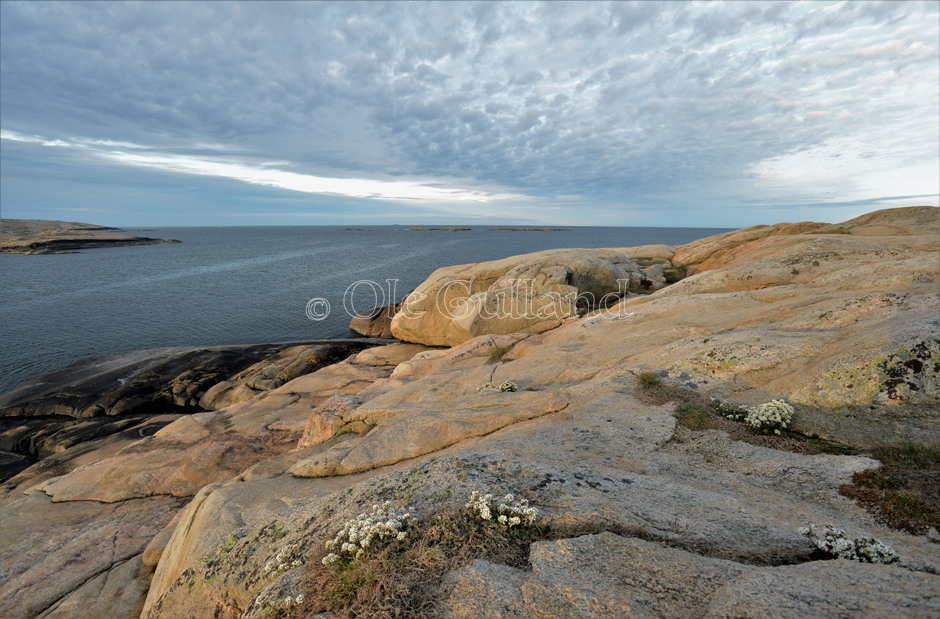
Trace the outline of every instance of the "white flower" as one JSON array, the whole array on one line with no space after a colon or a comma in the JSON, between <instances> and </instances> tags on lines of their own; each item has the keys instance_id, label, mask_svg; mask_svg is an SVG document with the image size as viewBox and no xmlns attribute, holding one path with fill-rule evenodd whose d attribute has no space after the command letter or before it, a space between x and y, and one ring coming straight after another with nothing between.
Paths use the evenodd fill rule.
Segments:
<instances>
[{"instance_id":1,"label":"white flower","mask_svg":"<svg viewBox=\"0 0 940 619\"><path fill-rule=\"evenodd\" d=\"M747 424L759 431L766 432L772 432L779 435L781 429L786 429L792 420L792 416L794 411L793 407L784 401L778 400L772 400L771 402L765 403L755 407L749 408L744 420Z\"/></svg>"},{"instance_id":2,"label":"white flower","mask_svg":"<svg viewBox=\"0 0 940 619\"><path fill-rule=\"evenodd\" d=\"M348 521L334 539L327 543L329 549L338 548L340 554L348 555L354 557L360 557L364 554L364 550L370 547L375 541L389 538L404 539L405 535L403 529L411 522L410 514L401 513L390 507L390 502L387 501L380 505L373 505L370 514L359 514L357 518Z\"/></svg>"},{"instance_id":3,"label":"white flower","mask_svg":"<svg viewBox=\"0 0 940 619\"><path fill-rule=\"evenodd\" d=\"M899 561L900 557L893 549L877 539L871 538L848 539L844 531L835 527L831 524L827 524L822 538L820 538L816 525L799 528L799 533L807 537L817 548L830 555L843 559L871 563L891 564Z\"/></svg>"},{"instance_id":4,"label":"white flower","mask_svg":"<svg viewBox=\"0 0 940 619\"><path fill-rule=\"evenodd\" d=\"M492 495L488 494L481 497L477 491L471 493L470 501L465 505L469 512L483 520L495 519L501 525L511 527L522 523L531 524L535 521L537 511L533 508L529 507L526 499L516 500L513 494L508 494L503 497L503 502L497 504Z\"/></svg>"}]
</instances>

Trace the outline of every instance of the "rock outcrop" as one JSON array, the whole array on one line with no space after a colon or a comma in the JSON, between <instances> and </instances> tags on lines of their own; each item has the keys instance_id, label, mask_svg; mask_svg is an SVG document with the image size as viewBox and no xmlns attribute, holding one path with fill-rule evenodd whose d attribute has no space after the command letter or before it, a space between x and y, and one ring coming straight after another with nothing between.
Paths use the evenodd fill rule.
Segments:
<instances>
[{"instance_id":1,"label":"rock outcrop","mask_svg":"<svg viewBox=\"0 0 940 619\"><path fill-rule=\"evenodd\" d=\"M376 343L364 338L314 342L198 348L172 347L108 355L82 360L42 376L14 390L0 396L0 417L66 416L79 418L214 410L275 388L292 379L333 363Z\"/></svg>"},{"instance_id":2,"label":"rock outcrop","mask_svg":"<svg viewBox=\"0 0 940 619\"><path fill-rule=\"evenodd\" d=\"M734 440L719 430L692 431L677 424L675 403L653 403L638 396L635 373L653 370L662 381L743 405L782 397L795 405L794 427L804 433L861 449L896 444L940 446L940 331L936 311L940 297L940 221L937 209L924 207L874 213L842 224L784 224L738 231L685 246L547 252L490 263L439 270L418 290L441 295L477 317L465 322L431 311L406 319L407 300L392 325L401 336L426 329L425 343L453 346L442 350L403 342L367 350L215 411L187 415L132 443L77 455L82 466L69 464L70 446L57 455L59 472L31 467L18 476L0 504L0 612L10 615L61 613L82 607L100 615L259 617L288 612L299 598L311 559L348 520L384 499L425 518L459 509L473 490L524 496L539 510L543 536L528 549L529 570L478 560L454 570L436 587L434 611L443 616L799 616L845 614L935 616L940 610L940 547L925 537L889 530L837 491L855 473L879 466L863 455L800 454ZM642 284L653 279L677 282L642 296L619 291L605 303L566 306L554 329L540 318L523 324L485 317L468 298L489 299L521 282L546 290L608 295L618 278ZM833 522L854 537L875 537L892 546L902 558L896 566L822 560L798 527ZM451 282L475 275L475 283L450 297ZM270 379L261 366L238 380ZM66 576L53 584L43 577L56 569ZM88 547L115 549L91 557ZM32 526L25 540L13 532Z\"/></svg>"},{"instance_id":3,"label":"rock outcrop","mask_svg":"<svg viewBox=\"0 0 940 619\"><path fill-rule=\"evenodd\" d=\"M391 333L401 340L435 346L453 346L483 334L537 333L559 326L564 319L577 315L579 308L593 308L606 305L631 292L650 292L663 284L665 280L655 281L637 267L625 254L612 250L548 250L496 261L438 269L402 302L392 321Z\"/></svg>"},{"instance_id":4,"label":"rock outcrop","mask_svg":"<svg viewBox=\"0 0 940 619\"><path fill-rule=\"evenodd\" d=\"M0 253L21 253L34 254L61 253L90 248L169 243L178 243L181 241L134 236L117 233L115 228L84 223L44 220L0 219Z\"/></svg>"}]
</instances>

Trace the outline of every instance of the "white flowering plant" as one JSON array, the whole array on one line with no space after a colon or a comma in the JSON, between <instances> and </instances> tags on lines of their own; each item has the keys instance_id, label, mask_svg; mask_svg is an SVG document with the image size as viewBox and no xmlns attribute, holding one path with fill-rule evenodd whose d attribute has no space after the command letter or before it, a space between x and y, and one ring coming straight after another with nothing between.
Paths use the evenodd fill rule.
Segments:
<instances>
[{"instance_id":1,"label":"white flowering plant","mask_svg":"<svg viewBox=\"0 0 940 619\"><path fill-rule=\"evenodd\" d=\"M450 505L416 520L391 508L388 503L373 507L372 515L360 514L358 518L349 521L335 538L328 543L321 560L312 560L310 574L304 588L306 599L297 616L309 616L321 612L338 612L342 616L374 616L377 608L382 608L382 616L425 616L434 603L437 585L446 574L478 558L505 565L524 566L527 562L531 543L545 536L536 523L537 511L524 500L518 500L512 495L504 495L501 500L474 492L466 506Z\"/></svg>"},{"instance_id":2,"label":"white flowering plant","mask_svg":"<svg viewBox=\"0 0 940 619\"><path fill-rule=\"evenodd\" d=\"M537 516L537 510L529 506L526 499L515 499L514 495L508 494L504 496L502 502L498 502L491 494L480 495L477 491L473 491L469 501L465 506L471 515L485 521L495 522L505 527L510 528L521 525L533 525Z\"/></svg>"},{"instance_id":3,"label":"white flowering plant","mask_svg":"<svg viewBox=\"0 0 940 619\"><path fill-rule=\"evenodd\" d=\"M332 551L321 560L324 565L329 565L345 560L361 558L376 541L391 539L401 541L407 536L406 529L413 523L409 513L392 508L387 500L382 504L373 506L370 514L362 513L355 518L345 523L344 527L335 538L326 543L326 549Z\"/></svg>"},{"instance_id":4,"label":"white flowering plant","mask_svg":"<svg viewBox=\"0 0 940 619\"><path fill-rule=\"evenodd\" d=\"M724 418L735 421L743 421L748 412L748 409L731 403L721 401L716 398L711 398L712 404L715 411Z\"/></svg>"},{"instance_id":5,"label":"white flowering plant","mask_svg":"<svg viewBox=\"0 0 940 619\"><path fill-rule=\"evenodd\" d=\"M491 391L495 390L501 392L517 392L517 385L512 381L506 381L498 385L495 385L490 382L486 382L477 389L478 392Z\"/></svg>"},{"instance_id":6,"label":"white flowering plant","mask_svg":"<svg viewBox=\"0 0 940 619\"><path fill-rule=\"evenodd\" d=\"M794 411L793 406L782 400L773 400L754 407L749 407L744 418L745 423L758 432L768 434L780 435L782 430L786 429L791 422Z\"/></svg>"},{"instance_id":7,"label":"white flowering plant","mask_svg":"<svg viewBox=\"0 0 940 619\"><path fill-rule=\"evenodd\" d=\"M812 524L798 529L799 533L806 537L820 550L836 558L851 560L867 563L890 564L900 561L899 555L889 546L874 538L863 538L849 539L845 531L835 527L831 524L827 524L821 535L816 525Z\"/></svg>"},{"instance_id":8,"label":"white flowering plant","mask_svg":"<svg viewBox=\"0 0 940 619\"><path fill-rule=\"evenodd\" d=\"M280 550L276 555L274 559L267 562L261 571L264 576L276 576L292 568L301 566L303 562L301 557L298 552L299 548L298 544L289 544Z\"/></svg>"}]
</instances>

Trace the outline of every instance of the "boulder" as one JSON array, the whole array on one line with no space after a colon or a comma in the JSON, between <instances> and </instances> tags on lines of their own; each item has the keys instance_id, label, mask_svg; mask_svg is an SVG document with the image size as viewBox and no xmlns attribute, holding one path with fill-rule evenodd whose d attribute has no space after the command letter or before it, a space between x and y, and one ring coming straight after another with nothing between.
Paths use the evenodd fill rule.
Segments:
<instances>
[{"instance_id":1,"label":"boulder","mask_svg":"<svg viewBox=\"0 0 940 619\"><path fill-rule=\"evenodd\" d=\"M477 335L539 332L558 326L564 319L576 315L578 308L591 308L606 305L629 292L649 292L658 287L625 254L612 250L550 250L484 263L439 269L403 301L398 312L392 320L392 333L401 340L434 346L459 344Z\"/></svg>"},{"instance_id":2,"label":"boulder","mask_svg":"<svg viewBox=\"0 0 940 619\"><path fill-rule=\"evenodd\" d=\"M394 315L398 310L400 304L396 303L382 307L378 307L367 313L354 316L351 321L349 326L350 330L362 335L369 337L386 338L394 338L391 329L391 322Z\"/></svg>"}]
</instances>

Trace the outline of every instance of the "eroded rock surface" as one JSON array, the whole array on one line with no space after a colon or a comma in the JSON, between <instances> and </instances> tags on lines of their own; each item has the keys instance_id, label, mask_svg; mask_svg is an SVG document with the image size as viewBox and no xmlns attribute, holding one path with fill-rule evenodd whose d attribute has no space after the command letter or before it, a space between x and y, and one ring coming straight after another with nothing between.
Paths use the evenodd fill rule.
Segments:
<instances>
[{"instance_id":1,"label":"eroded rock surface","mask_svg":"<svg viewBox=\"0 0 940 619\"><path fill-rule=\"evenodd\" d=\"M456 344L447 350L404 344L373 348L212 412L184 416L152 435L85 460L55 476L23 477L2 501L2 607L7 613L62 612L86 604L112 614L139 608L144 568L156 568L142 610L144 617L262 617L288 610L301 592L308 559L350 519L384 499L421 517L458 510L474 491L523 495L538 509L545 538L531 545L528 571L478 560L450 573L437 591L434 611L445 616L803 616L840 614L937 616L940 591L940 546L923 537L888 530L837 491L854 473L878 466L869 457L799 454L733 441L720 431L693 432L677 426L674 403L651 404L635 397L637 371L656 371L662 379L744 405L781 397L795 404L797 429L856 447L938 443L940 227L937 208L915 208L878 212L841 224L784 224L729 233L682 247L651 246L586 252L579 260L555 260L547 254L437 271L424 288L441 291L460 276L478 274L482 293L518 281L602 293L620 275L676 283L646 295L623 294L605 311L578 318L576 311L545 333L536 321L514 334L487 320L466 323L427 314L429 344ZM889 567L820 559L798 527L830 521L856 537L875 537L894 547L902 561ZM123 534L119 552L62 566L71 550L50 546L34 572L27 566L58 521L65 536L93 518L82 548L105 544L125 517L145 522L140 539ZM34 518L33 549L24 549L5 533ZM47 589L40 575L65 569L67 584ZM113 595L119 581L127 596Z\"/></svg>"}]
</instances>

